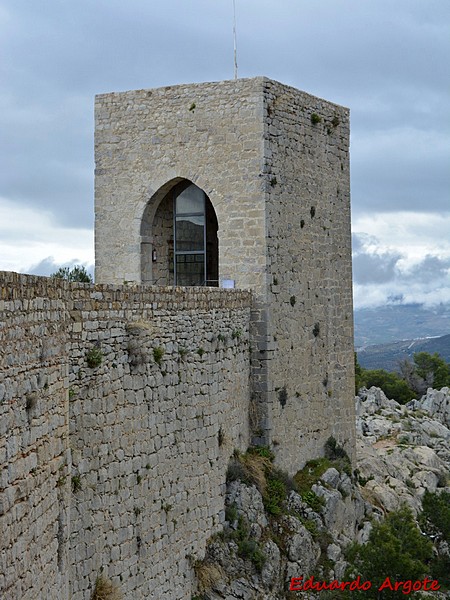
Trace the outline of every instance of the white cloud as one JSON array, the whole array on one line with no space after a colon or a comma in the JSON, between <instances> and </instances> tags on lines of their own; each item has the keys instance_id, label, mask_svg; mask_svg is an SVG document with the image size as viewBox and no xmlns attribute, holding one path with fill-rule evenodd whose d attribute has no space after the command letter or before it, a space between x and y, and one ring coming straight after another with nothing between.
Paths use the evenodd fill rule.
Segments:
<instances>
[{"instance_id":1,"label":"white cloud","mask_svg":"<svg viewBox=\"0 0 450 600\"><path fill-rule=\"evenodd\" d=\"M50 213L14 203L7 199L0 197L0 252L1 260L0 269L19 272L27 272L35 265L51 256L55 258L55 264L61 264L75 261L88 266L94 262L94 254L93 231L89 229L62 227L55 224Z\"/></svg>"},{"instance_id":2,"label":"white cloud","mask_svg":"<svg viewBox=\"0 0 450 600\"><path fill-rule=\"evenodd\" d=\"M358 216L354 221L354 303L357 308L372 307L394 302L408 303L422 303L428 306L450 302L450 240L448 236L450 229L450 213L436 214L400 212Z\"/></svg>"},{"instance_id":3,"label":"white cloud","mask_svg":"<svg viewBox=\"0 0 450 600\"><path fill-rule=\"evenodd\" d=\"M450 238L448 234L450 230L450 211L446 213L418 213L402 211L403 212L383 212L371 214L356 215L353 219L352 229L355 234L363 233L373 237L366 248L370 251L397 253L404 255L399 264L404 268L411 268L422 260L428 255L432 255L442 259L450 259Z\"/></svg>"},{"instance_id":4,"label":"white cloud","mask_svg":"<svg viewBox=\"0 0 450 600\"><path fill-rule=\"evenodd\" d=\"M428 307L433 307L442 303L447 305L450 301L450 282L446 285L442 281L438 288L436 285L424 285L419 281L414 283L401 281L391 284L374 284L366 285L354 284L353 291L354 305L356 309L383 306L390 304L422 304Z\"/></svg>"}]
</instances>

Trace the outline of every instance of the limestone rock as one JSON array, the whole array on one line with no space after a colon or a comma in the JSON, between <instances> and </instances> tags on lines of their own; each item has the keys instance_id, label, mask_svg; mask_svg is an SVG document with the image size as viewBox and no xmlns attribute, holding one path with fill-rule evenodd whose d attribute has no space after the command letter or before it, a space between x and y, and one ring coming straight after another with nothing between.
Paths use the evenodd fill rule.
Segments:
<instances>
[{"instance_id":1,"label":"limestone rock","mask_svg":"<svg viewBox=\"0 0 450 600\"><path fill-rule=\"evenodd\" d=\"M329 468L322 474L321 479L323 482L333 488L337 488L338 485L340 480L340 475L336 468Z\"/></svg>"},{"instance_id":2,"label":"limestone rock","mask_svg":"<svg viewBox=\"0 0 450 600\"><path fill-rule=\"evenodd\" d=\"M261 578L264 586L271 588L279 577L280 565L280 550L273 540L268 540L264 546L263 551L266 557L266 561L261 572Z\"/></svg>"},{"instance_id":3,"label":"limestone rock","mask_svg":"<svg viewBox=\"0 0 450 600\"><path fill-rule=\"evenodd\" d=\"M297 565L297 572L308 573L312 570L320 556L320 547L313 539L310 533L298 520L293 517L286 517L285 520L292 533L286 543L288 559Z\"/></svg>"},{"instance_id":4,"label":"limestone rock","mask_svg":"<svg viewBox=\"0 0 450 600\"><path fill-rule=\"evenodd\" d=\"M233 505L249 522L251 539L256 540L265 556L264 564L259 573L252 563L239 557L239 547L236 541L213 543L209 549L210 557L215 555L229 578L220 590L220 595L206 596L212 600L274 600L284 597L290 577L308 576L314 572L319 572L324 580L343 579L348 565L344 558L344 549L350 542L367 543L375 522L380 522L386 514L407 504L415 514L420 513L424 491L438 491L448 477L450 457L450 431L446 423L447 392L437 394L429 390L422 406L417 400L405 406L387 398L380 389L363 390L357 400L358 426L356 476L351 476L332 467L327 469L310 489L324 501L324 506L315 513L298 492L290 491L285 506L289 514L274 519L265 513L261 495L256 488L235 482L228 486L227 505ZM440 555L447 555L449 546L436 539L435 546ZM328 560L324 569L321 557Z\"/></svg>"},{"instance_id":5,"label":"limestone rock","mask_svg":"<svg viewBox=\"0 0 450 600\"><path fill-rule=\"evenodd\" d=\"M414 410L422 410L435 417L444 424L450 427L450 390L447 386L440 390L428 389L426 394L419 400L413 400L406 406Z\"/></svg>"},{"instance_id":6,"label":"limestone rock","mask_svg":"<svg viewBox=\"0 0 450 600\"><path fill-rule=\"evenodd\" d=\"M268 522L265 513L262 497L260 493L255 486L248 486L239 481L233 481L228 485L227 504L230 506L234 505L239 513L243 515L250 523L256 523L261 527L266 527Z\"/></svg>"}]
</instances>

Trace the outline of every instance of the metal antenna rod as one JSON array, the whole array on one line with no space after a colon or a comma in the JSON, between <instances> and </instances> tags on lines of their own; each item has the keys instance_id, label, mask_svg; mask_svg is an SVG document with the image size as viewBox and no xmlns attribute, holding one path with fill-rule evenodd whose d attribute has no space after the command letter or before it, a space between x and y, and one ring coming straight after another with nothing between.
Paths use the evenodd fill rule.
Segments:
<instances>
[{"instance_id":1,"label":"metal antenna rod","mask_svg":"<svg viewBox=\"0 0 450 600\"><path fill-rule=\"evenodd\" d=\"M236 80L238 77L237 53L236 32L236 15L235 0L233 0L233 28L234 50L234 79Z\"/></svg>"}]
</instances>

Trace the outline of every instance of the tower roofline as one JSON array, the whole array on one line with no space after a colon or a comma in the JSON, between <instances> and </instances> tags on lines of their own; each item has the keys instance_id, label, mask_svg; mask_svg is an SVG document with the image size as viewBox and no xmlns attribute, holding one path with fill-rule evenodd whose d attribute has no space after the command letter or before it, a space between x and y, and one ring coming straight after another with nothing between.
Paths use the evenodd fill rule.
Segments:
<instances>
[{"instance_id":1,"label":"tower roofline","mask_svg":"<svg viewBox=\"0 0 450 600\"><path fill-rule=\"evenodd\" d=\"M264 75L259 76L243 78L214 81L198 82L185 83L147 88L109 92L104 92L96 95L95 98L100 100L104 97L111 96L123 96L128 94L149 93L163 93L171 91L182 90L189 88L204 88L210 86L218 87L218 85L231 86L235 85L239 87L254 83L269 84L275 85L288 91L299 93L311 98L318 99L329 104L348 110L348 107L307 92L294 86L283 83L277 80Z\"/></svg>"}]
</instances>

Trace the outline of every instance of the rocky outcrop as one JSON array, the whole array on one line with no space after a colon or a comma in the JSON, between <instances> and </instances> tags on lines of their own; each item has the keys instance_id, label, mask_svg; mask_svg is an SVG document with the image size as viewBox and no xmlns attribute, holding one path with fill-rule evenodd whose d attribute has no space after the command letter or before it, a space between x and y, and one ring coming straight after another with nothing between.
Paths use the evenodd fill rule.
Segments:
<instances>
[{"instance_id":1,"label":"rocky outcrop","mask_svg":"<svg viewBox=\"0 0 450 600\"><path fill-rule=\"evenodd\" d=\"M350 542L367 543L374 522L382 520L386 514L406 504L416 515L420 514L422 499L426 491L434 492L449 485L450 445L449 414L450 397L449 390L429 390L425 396L404 406L387 398L379 388L363 389L356 400L358 442L356 467L351 474L339 461L330 463L324 458L306 464L306 476L317 473L309 490L301 492L291 490L286 496L281 513L276 515L268 513L267 491L248 481L233 481L228 484L226 521L223 534L211 540L204 563L220 566L221 578L209 589L202 589L198 598L209 600L273 600L287 598L290 578L302 576L306 579L312 575L323 581L342 580L346 569L345 548ZM448 555L448 546L439 540L439 553ZM310 598L307 592L296 592L296 598ZM445 598L449 595L435 593L434 598Z\"/></svg>"},{"instance_id":2,"label":"rocky outcrop","mask_svg":"<svg viewBox=\"0 0 450 600\"><path fill-rule=\"evenodd\" d=\"M447 426L450 426L450 389L446 387L440 390L428 389L426 394L419 400L412 400L407 406L413 410L421 410L426 412Z\"/></svg>"},{"instance_id":3,"label":"rocky outcrop","mask_svg":"<svg viewBox=\"0 0 450 600\"><path fill-rule=\"evenodd\" d=\"M358 441L357 450L357 467L364 497L384 512L395 510L405 503L416 513L420 510L422 497L426 490L434 493L437 488L446 486L449 472L450 458L450 432L446 412L450 403L449 389L445 388L441 391L429 390L421 400L414 400L406 405L401 405L394 401L387 399L383 392L375 387L368 390L362 390L356 400Z\"/></svg>"}]
</instances>

